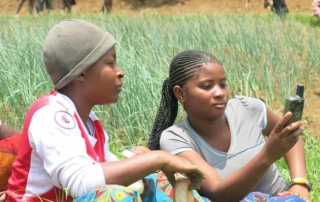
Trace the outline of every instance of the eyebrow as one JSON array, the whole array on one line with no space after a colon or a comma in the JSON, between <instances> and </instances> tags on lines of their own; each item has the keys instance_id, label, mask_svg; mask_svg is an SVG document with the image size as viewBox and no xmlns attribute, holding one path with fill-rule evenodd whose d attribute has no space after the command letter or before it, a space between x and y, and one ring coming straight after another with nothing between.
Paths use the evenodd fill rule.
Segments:
<instances>
[{"instance_id":1,"label":"eyebrow","mask_svg":"<svg viewBox=\"0 0 320 202\"><path fill-rule=\"evenodd\" d=\"M116 54L111 54L106 57L114 56L113 57L115 60L116 58Z\"/></svg>"},{"instance_id":2,"label":"eyebrow","mask_svg":"<svg viewBox=\"0 0 320 202\"><path fill-rule=\"evenodd\" d=\"M205 79L199 82L213 81L215 80L212 79ZM227 80L226 76L225 78L224 76L223 78L218 81L223 81Z\"/></svg>"}]
</instances>

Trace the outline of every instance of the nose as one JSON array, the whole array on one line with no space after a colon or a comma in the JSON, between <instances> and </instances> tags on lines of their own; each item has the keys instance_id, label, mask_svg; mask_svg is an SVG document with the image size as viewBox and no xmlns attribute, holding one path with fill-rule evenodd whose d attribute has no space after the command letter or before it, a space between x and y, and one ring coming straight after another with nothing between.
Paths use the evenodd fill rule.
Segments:
<instances>
[{"instance_id":1,"label":"nose","mask_svg":"<svg viewBox=\"0 0 320 202\"><path fill-rule=\"evenodd\" d=\"M117 68L117 74L116 72L117 77L122 78L124 77L124 73L120 67L118 65Z\"/></svg>"},{"instance_id":2,"label":"nose","mask_svg":"<svg viewBox=\"0 0 320 202\"><path fill-rule=\"evenodd\" d=\"M225 96L225 89L222 88L218 85L217 84L214 88L214 97L220 97L221 98Z\"/></svg>"}]
</instances>

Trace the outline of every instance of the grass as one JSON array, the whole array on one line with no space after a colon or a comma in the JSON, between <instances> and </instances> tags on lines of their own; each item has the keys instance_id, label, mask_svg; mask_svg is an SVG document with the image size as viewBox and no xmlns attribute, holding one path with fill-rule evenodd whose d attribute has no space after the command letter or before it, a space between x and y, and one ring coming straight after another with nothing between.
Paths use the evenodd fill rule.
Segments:
<instances>
[{"instance_id":1,"label":"grass","mask_svg":"<svg viewBox=\"0 0 320 202\"><path fill-rule=\"evenodd\" d=\"M314 84L319 83L320 63L320 42L318 44L319 26L313 17L302 15L289 15L284 22L272 15L217 15L173 16L153 14L142 15L130 17L113 15L108 16L90 15L74 15L68 16L54 15L33 17L29 16L18 18L7 16L0 16L0 103L1 119L18 128L22 127L25 114L32 102L40 95L48 92L53 88L42 64L42 45L48 30L56 23L65 18L76 18L91 21L114 35L118 42L116 47L119 66L125 71L124 89L117 104L103 107L96 107L95 110L111 137L110 149L117 154L123 150L133 146L146 144L160 99L160 92L163 80L167 77L168 68L170 61L178 52L188 49L199 49L213 54L223 63L227 73L231 97L237 94L263 98L271 108L277 110L283 101L285 97L294 93L296 82L305 84L307 92L312 90ZM313 183L315 191L311 193L312 201L320 201L320 160L319 156L320 148L319 143L305 131L304 137L308 167L308 176ZM278 164L280 171L288 181L290 175L282 159Z\"/></svg>"}]
</instances>

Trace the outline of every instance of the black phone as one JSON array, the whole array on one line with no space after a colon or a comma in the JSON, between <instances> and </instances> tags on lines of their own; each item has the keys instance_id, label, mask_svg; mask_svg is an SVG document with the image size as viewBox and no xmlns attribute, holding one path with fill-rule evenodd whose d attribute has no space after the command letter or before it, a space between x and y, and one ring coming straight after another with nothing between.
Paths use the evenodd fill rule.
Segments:
<instances>
[{"instance_id":1,"label":"black phone","mask_svg":"<svg viewBox=\"0 0 320 202\"><path fill-rule=\"evenodd\" d=\"M284 108L283 115L290 111L292 114L291 118L289 119L285 125L286 126L290 125L290 124L300 120L302 119L303 110L304 106L304 97L303 99L304 93L304 85L298 83L296 91L296 95L291 96L287 97L285 103Z\"/></svg>"}]
</instances>

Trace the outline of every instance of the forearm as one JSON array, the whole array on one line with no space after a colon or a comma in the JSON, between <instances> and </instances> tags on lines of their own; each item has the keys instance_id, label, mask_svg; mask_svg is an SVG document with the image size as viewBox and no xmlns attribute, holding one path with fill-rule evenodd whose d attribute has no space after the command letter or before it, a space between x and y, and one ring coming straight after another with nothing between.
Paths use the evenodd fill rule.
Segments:
<instances>
[{"instance_id":1,"label":"forearm","mask_svg":"<svg viewBox=\"0 0 320 202\"><path fill-rule=\"evenodd\" d=\"M21 133L21 131L15 129L10 126L7 125L3 123L1 123L0 128L0 140L11 136L18 133Z\"/></svg>"},{"instance_id":2,"label":"forearm","mask_svg":"<svg viewBox=\"0 0 320 202\"><path fill-rule=\"evenodd\" d=\"M239 201L251 192L256 186L260 180L272 164L272 161L268 160L264 154L261 151L258 155L253 158L250 162L237 172L224 179L214 183L214 186L207 185L200 191L205 195L212 200L217 201L221 201L225 202L232 201Z\"/></svg>"},{"instance_id":3,"label":"forearm","mask_svg":"<svg viewBox=\"0 0 320 202\"><path fill-rule=\"evenodd\" d=\"M106 184L117 184L127 186L160 169L165 165L167 153L163 151L152 151L146 153L123 160L115 162L111 162L101 163L102 167Z\"/></svg>"},{"instance_id":4,"label":"forearm","mask_svg":"<svg viewBox=\"0 0 320 202\"><path fill-rule=\"evenodd\" d=\"M289 150L285 156L286 161L290 171L291 179L298 178L307 178L306 173L306 163L304 149L303 143L301 139L299 139L299 140L291 150ZM292 194L295 193L299 193L301 197L307 197L305 198L309 200L309 190L307 186L300 184L295 184L293 185L292 185L288 191L288 192Z\"/></svg>"},{"instance_id":5,"label":"forearm","mask_svg":"<svg viewBox=\"0 0 320 202\"><path fill-rule=\"evenodd\" d=\"M300 137L298 141L295 145L291 150L289 150L285 156L285 159L289 168L291 176L291 179L298 177L306 178L306 164L304 148L301 138Z\"/></svg>"}]
</instances>

